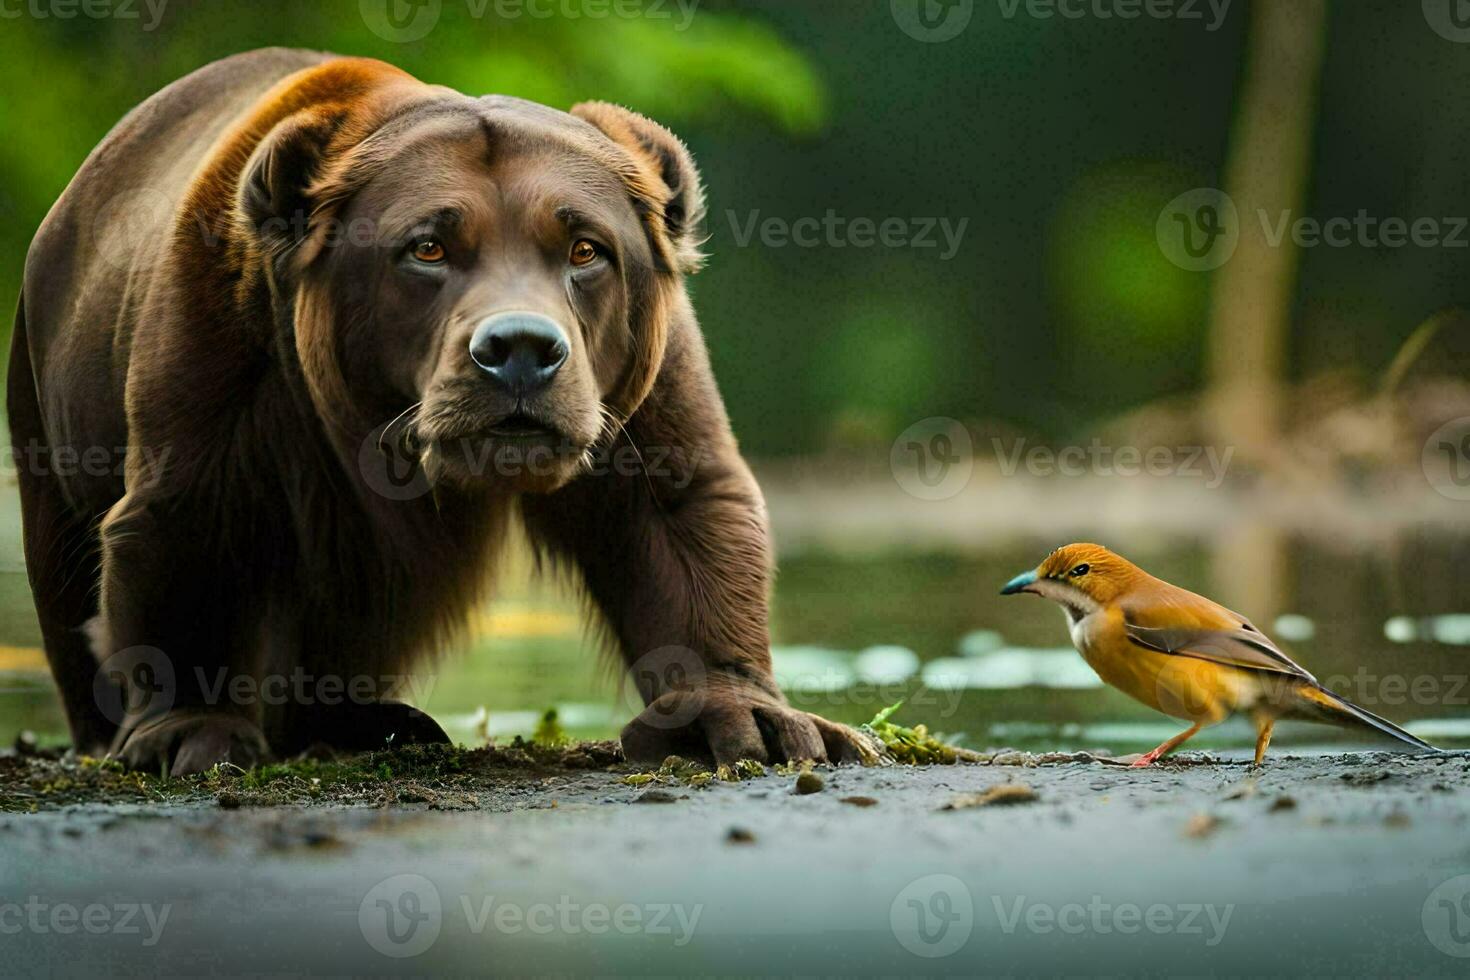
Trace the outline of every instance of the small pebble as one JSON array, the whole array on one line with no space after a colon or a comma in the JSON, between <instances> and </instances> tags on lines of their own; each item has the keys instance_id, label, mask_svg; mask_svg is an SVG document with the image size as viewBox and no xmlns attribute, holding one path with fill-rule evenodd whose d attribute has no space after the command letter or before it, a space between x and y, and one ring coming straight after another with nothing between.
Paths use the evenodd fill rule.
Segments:
<instances>
[{"instance_id":1,"label":"small pebble","mask_svg":"<svg viewBox=\"0 0 1470 980\"><path fill-rule=\"evenodd\" d=\"M1389 771L1361 769L1343 773L1339 778L1352 785L1370 785L1388 779L1390 775Z\"/></svg>"},{"instance_id":2,"label":"small pebble","mask_svg":"<svg viewBox=\"0 0 1470 980\"><path fill-rule=\"evenodd\" d=\"M754 833L746 828L736 826L730 828L726 835L726 842L733 844L751 844L755 842L756 838Z\"/></svg>"},{"instance_id":3,"label":"small pebble","mask_svg":"<svg viewBox=\"0 0 1470 980\"><path fill-rule=\"evenodd\" d=\"M1258 788L1255 779L1248 779L1228 791L1222 799L1227 800L1250 799L1258 794Z\"/></svg>"},{"instance_id":4,"label":"small pebble","mask_svg":"<svg viewBox=\"0 0 1470 980\"><path fill-rule=\"evenodd\" d=\"M981 793L967 794L955 798L941 806L940 810L956 810L976 807L1014 805L1034 802L1039 798L1037 793L1027 785L1007 783L993 786Z\"/></svg>"},{"instance_id":5,"label":"small pebble","mask_svg":"<svg viewBox=\"0 0 1470 980\"><path fill-rule=\"evenodd\" d=\"M795 793L799 795L807 795L820 792L825 788L825 783L821 776L813 772L802 772L795 781Z\"/></svg>"},{"instance_id":6,"label":"small pebble","mask_svg":"<svg viewBox=\"0 0 1470 980\"><path fill-rule=\"evenodd\" d=\"M1208 837L1219 828L1221 821L1218 817L1208 813L1198 813L1191 818L1185 829L1185 836L1198 839Z\"/></svg>"},{"instance_id":7,"label":"small pebble","mask_svg":"<svg viewBox=\"0 0 1470 980\"><path fill-rule=\"evenodd\" d=\"M645 792L632 801L636 803L657 803L661 804L677 802L678 797L667 791L659 789L652 789Z\"/></svg>"},{"instance_id":8,"label":"small pebble","mask_svg":"<svg viewBox=\"0 0 1470 980\"><path fill-rule=\"evenodd\" d=\"M848 796L840 799L840 802L863 808L874 806L878 804L878 799L868 796Z\"/></svg>"}]
</instances>

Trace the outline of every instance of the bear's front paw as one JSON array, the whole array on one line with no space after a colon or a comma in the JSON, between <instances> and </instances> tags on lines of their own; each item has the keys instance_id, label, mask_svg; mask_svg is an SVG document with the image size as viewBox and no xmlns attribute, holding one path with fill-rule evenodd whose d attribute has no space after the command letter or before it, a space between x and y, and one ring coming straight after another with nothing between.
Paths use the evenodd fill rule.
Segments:
<instances>
[{"instance_id":1,"label":"bear's front paw","mask_svg":"<svg viewBox=\"0 0 1470 980\"><path fill-rule=\"evenodd\" d=\"M248 769L269 757L267 743L259 727L249 720L221 712L179 708L153 720L141 723L122 736L122 745L113 753L129 768L156 772L166 769L171 776L181 776L204 771L219 763L228 763Z\"/></svg>"},{"instance_id":2,"label":"bear's front paw","mask_svg":"<svg viewBox=\"0 0 1470 980\"><path fill-rule=\"evenodd\" d=\"M781 698L755 686L729 683L670 691L655 699L621 731L621 742L625 757L631 762L656 765L670 754L709 759L722 766L745 759L774 763L809 760L836 763L877 761L878 749L867 736L847 726L792 708Z\"/></svg>"}]
</instances>

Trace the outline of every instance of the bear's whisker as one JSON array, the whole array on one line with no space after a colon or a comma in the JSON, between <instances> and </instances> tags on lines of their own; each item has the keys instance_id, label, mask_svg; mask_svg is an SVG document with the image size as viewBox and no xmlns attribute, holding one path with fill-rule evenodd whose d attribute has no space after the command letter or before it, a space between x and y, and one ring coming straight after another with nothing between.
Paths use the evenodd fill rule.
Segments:
<instances>
[{"instance_id":1,"label":"bear's whisker","mask_svg":"<svg viewBox=\"0 0 1470 980\"><path fill-rule=\"evenodd\" d=\"M376 447L381 454L384 450L384 441L388 433L399 422L414 413L423 406L424 401L420 400L411 405L392 419L380 432ZM406 424L398 440L399 447L411 453L406 437L411 438L411 434Z\"/></svg>"}]
</instances>

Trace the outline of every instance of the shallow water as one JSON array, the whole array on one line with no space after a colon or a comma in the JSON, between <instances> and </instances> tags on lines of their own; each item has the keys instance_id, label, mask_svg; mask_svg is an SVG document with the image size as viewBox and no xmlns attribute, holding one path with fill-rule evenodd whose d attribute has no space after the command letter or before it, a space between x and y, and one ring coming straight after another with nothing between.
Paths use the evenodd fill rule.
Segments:
<instances>
[{"instance_id":1,"label":"shallow water","mask_svg":"<svg viewBox=\"0 0 1470 980\"><path fill-rule=\"evenodd\" d=\"M908 699L896 720L927 725L974 747L1147 749L1182 726L1103 686L1070 647L1061 612L1034 596L1000 597L996 590L1014 574L1037 563L1057 541L1015 539L981 553L841 553L811 550L782 558L774 612L774 666L793 703L835 719L858 724L895 700ZM1209 595L1249 616L1328 686L1438 745L1470 746L1470 534L1420 526L1395 532L1382 542L1346 544L1258 529L1207 541L1161 537L1119 550L1162 578ZM532 582L519 562L495 599L475 619L475 637L412 682L415 698L462 741L531 733L543 708L556 706L568 731L586 737L614 735L633 710L611 663L583 633L576 598L553 584ZM45 667L20 555L13 488L0 504L0 745L29 729L44 742L64 742L65 728ZM1282 725L1274 744L1299 750L1370 743L1358 736L1323 727ZM1192 746L1241 749L1253 742L1249 724L1236 720L1200 735Z\"/></svg>"}]
</instances>

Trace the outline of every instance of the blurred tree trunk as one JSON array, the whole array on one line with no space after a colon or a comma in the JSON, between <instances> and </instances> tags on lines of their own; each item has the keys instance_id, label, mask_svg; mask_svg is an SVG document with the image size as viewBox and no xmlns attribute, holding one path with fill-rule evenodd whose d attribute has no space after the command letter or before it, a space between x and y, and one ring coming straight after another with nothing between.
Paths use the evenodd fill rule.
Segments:
<instances>
[{"instance_id":1,"label":"blurred tree trunk","mask_svg":"<svg viewBox=\"0 0 1470 980\"><path fill-rule=\"evenodd\" d=\"M1238 459L1255 462L1270 455L1280 433L1281 393L1297 263L1289 222L1301 217L1309 169L1319 75L1325 42L1326 0L1258 0L1252 3L1246 57L1223 188L1236 205L1241 230L1235 255L1215 273L1211 297L1209 360L1210 402L1214 438L1219 444L1236 446ZM1284 214L1289 216L1285 236L1273 244L1262 221L1274 237Z\"/></svg>"}]
</instances>

